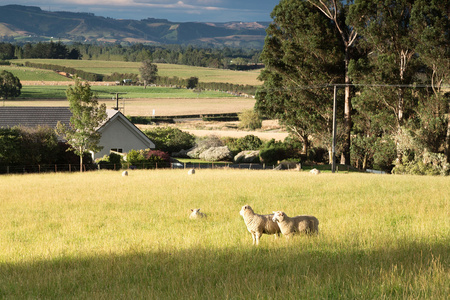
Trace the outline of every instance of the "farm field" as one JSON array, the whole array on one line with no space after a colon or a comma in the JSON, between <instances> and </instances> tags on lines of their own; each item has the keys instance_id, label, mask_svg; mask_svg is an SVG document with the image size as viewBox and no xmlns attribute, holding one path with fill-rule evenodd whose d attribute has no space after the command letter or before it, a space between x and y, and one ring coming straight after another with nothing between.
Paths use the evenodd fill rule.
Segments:
<instances>
[{"instance_id":1,"label":"farm field","mask_svg":"<svg viewBox=\"0 0 450 300\"><path fill-rule=\"evenodd\" d=\"M293 299L445 299L450 291L450 225L449 221L450 185L447 177L397 176L354 173L324 173L317 176L304 172L266 170L262 171L215 169L199 171L189 177L186 170L134 170L125 178L118 171L98 171L81 174L6 175L0 177L0 240L0 297L7 299L35 298L72 299ZM298 236L290 240L263 235L259 247L252 246L251 237L238 211L245 203L251 205L257 213L269 213L275 210L284 210L288 215L311 214L319 218L320 235L311 237ZM191 208L199 208L209 216L205 219L191 221L188 217Z\"/></svg>"},{"instance_id":2,"label":"farm field","mask_svg":"<svg viewBox=\"0 0 450 300\"><path fill-rule=\"evenodd\" d=\"M186 78L193 77L198 77L200 82L223 82L235 84L252 85L261 85L262 81L256 80L261 70L243 71L237 71L221 69L199 67L171 64L166 64L156 63L159 76ZM41 59L20 59L18 60L11 60L12 63L24 63L27 61L38 63L58 65L69 67L99 74L109 75L115 72L124 74L129 73L140 74L139 68L142 63L138 62L108 61L84 60L63 60ZM21 68L4 66L0 66L0 70L10 68L13 74ZM31 71L37 72L35 68L27 68L29 73ZM31 79L22 79L25 80L33 80ZM20 76L15 74L22 80Z\"/></svg>"}]
</instances>

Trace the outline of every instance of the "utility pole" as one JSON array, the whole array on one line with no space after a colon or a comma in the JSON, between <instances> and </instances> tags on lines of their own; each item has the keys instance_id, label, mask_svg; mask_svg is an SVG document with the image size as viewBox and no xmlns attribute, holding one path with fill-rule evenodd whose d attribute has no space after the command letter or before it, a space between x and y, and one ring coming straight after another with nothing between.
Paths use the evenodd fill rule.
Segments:
<instances>
[{"instance_id":1,"label":"utility pole","mask_svg":"<svg viewBox=\"0 0 450 300\"><path fill-rule=\"evenodd\" d=\"M335 173L336 169L336 123L337 95L337 87L338 86L334 85L334 90L333 109L333 115L332 134L332 173Z\"/></svg>"},{"instance_id":2,"label":"utility pole","mask_svg":"<svg viewBox=\"0 0 450 300\"><path fill-rule=\"evenodd\" d=\"M119 97L119 94L128 94L125 92L112 92L109 94L115 94L115 97L113 97L113 101L115 98L116 102L116 106L112 108L119 111L120 111L119 108L119 99L123 99ZM124 104L122 108L124 110ZM124 113L124 111L122 112Z\"/></svg>"}]
</instances>

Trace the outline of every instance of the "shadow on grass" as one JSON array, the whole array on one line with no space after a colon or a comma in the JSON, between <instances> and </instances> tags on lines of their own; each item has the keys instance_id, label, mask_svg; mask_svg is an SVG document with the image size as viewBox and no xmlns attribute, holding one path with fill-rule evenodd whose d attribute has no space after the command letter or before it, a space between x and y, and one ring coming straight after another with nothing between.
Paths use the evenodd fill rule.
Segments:
<instances>
[{"instance_id":1,"label":"shadow on grass","mask_svg":"<svg viewBox=\"0 0 450 300\"><path fill-rule=\"evenodd\" d=\"M278 247L251 247L216 249L199 249L141 252L136 251L126 255L111 254L85 258L63 257L49 261L39 261L15 264L0 264L0 299L36 298L49 299L226 299L240 299L277 298L298 299L302 297L317 299L331 299L344 298L348 299L401 298L445 298L449 291L449 263L450 243L428 244L405 243L399 248L375 251L336 249L303 250L300 243L280 243Z\"/></svg>"}]
</instances>

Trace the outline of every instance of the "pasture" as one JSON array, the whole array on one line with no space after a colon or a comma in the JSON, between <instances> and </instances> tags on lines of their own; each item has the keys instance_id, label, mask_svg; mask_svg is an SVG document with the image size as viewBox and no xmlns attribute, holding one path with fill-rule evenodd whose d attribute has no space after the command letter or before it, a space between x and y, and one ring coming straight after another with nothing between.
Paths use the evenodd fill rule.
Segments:
<instances>
[{"instance_id":1,"label":"pasture","mask_svg":"<svg viewBox=\"0 0 450 300\"><path fill-rule=\"evenodd\" d=\"M317 176L304 172L266 170L262 171L216 169L200 170L189 177L186 170L143 170L129 171L129 177L122 177L120 172L104 171L76 174L11 175L0 177L0 298L107 299L348 299L445 299L450 292L450 225L449 221L450 183L447 177L396 176L353 173L324 173ZM254 247L238 210L245 204L250 204L257 213L269 213L275 210L284 210L288 215L311 214L318 217L320 234L316 237L299 236L291 240L264 235L258 247ZM208 219L192 220L188 218L191 208L199 208L208 215Z\"/></svg>"},{"instance_id":2,"label":"pasture","mask_svg":"<svg viewBox=\"0 0 450 300\"><path fill-rule=\"evenodd\" d=\"M257 86L263 83L257 79L261 70L242 71L238 71L222 69L200 67L181 65L157 63L158 71L158 76L171 77L188 78L193 76L198 77L200 82L223 82L235 84L249 85L253 85ZM10 61L14 63L24 63L28 61L35 63L50 64L71 67L76 69L99 74L109 75L115 72L125 74L140 74L139 67L143 64L139 62L107 61L89 60L63 60L41 59L19 59ZM28 70L29 73L41 71L33 68L21 68L4 66L0 66L0 70L5 69L11 72L17 76L22 80L32 80L34 79L22 79L16 72L20 70ZM45 80L45 79L38 78L34 80ZM60 78L66 78L62 76Z\"/></svg>"}]
</instances>

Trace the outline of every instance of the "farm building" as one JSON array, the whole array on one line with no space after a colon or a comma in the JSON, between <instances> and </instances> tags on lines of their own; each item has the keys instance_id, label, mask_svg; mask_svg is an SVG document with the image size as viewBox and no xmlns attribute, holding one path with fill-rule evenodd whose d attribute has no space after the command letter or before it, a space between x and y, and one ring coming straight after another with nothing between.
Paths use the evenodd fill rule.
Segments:
<instances>
[{"instance_id":1,"label":"farm building","mask_svg":"<svg viewBox=\"0 0 450 300\"><path fill-rule=\"evenodd\" d=\"M105 155L109 155L110 151L113 151L126 153L131 150L151 149L155 149L155 144L140 130L124 116L121 112L111 109L106 110L108 116L106 121L96 130L101 134L100 145L104 147L100 152L92 154L94 159L100 158ZM68 107L0 107L0 127L7 127L22 126L27 127L48 126L55 129L58 121L69 125L72 114Z\"/></svg>"}]
</instances>

